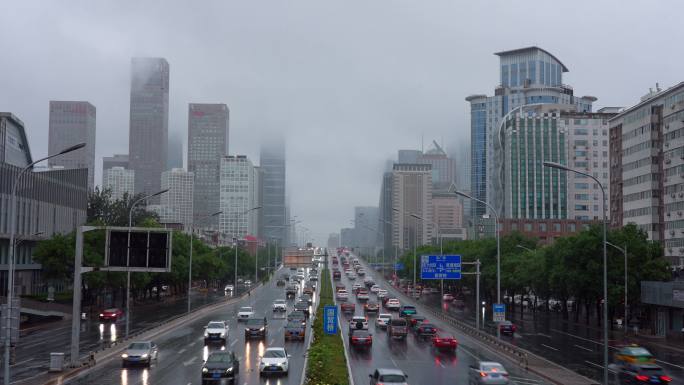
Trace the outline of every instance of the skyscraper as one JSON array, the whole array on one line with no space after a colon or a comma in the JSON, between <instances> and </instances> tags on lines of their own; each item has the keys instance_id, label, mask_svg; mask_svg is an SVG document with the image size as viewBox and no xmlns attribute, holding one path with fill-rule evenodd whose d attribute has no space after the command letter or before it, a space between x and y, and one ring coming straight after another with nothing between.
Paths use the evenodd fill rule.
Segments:
<instances>
[{"instance_id":1,"label":"skyscraper","mask_svg":"<svg viewBox=\"0 0 684 385\"><path fill-rule=\"evenodd\" d=\"M103 174L102 187L104 189L109 189L111 192L111 199L115 201L123 198L127 193L129 197L132 197L134 193L135 173L133 170L129 170L122 167L115 166L104 170Z\"/></svg>"},{"instance_id":2,"label":"skyscraper","mask_svg":"<svg viewBox=\"0 0 684 385\"><path fill-rule=\"evenodd\" d=\"M170 170L174 168L183 168L183 153L182 138L179 133L170 133L169 136L168 145L167 160L166 169Z\"/></svg>"},{"instance_id":3,"label":"skyscraper","mask_svg":"<svg viewBox=\"0 0 684 385\"><path fill-rule=\"evenodd\" d=\"M103 157L103 174L108 169L115 167L120 167L128 169L129 167L129 159L127 154L115 154L110 157Z\"/></svg>"},{"instance_id":4,"label":"skyscraper","mask_svg":"<svg viewBox=\"0 0 684 385\"><path fill-rule=\"evenodd\" d=\"M392 208L397 210L392 210L392 241L393 245L405 250L410 249L417 245L427 244L431 237L430 232L432 191L431 164L395 164L392 174ZM410 216L413 214L422 217L422 221Z\"/></svg>"},{"instance_id":5,"label":"skyscraper","mask_svg":"<svg viewBox=\"0 0 684 385\"><path fill-rule=\"evenodd\" d=\"M22 168L32 163L32 159L24 127L24 123L17 117L11 113L7 112L0 112L0 164L5 163L14 166Z\"/></svg>"},{"instance_id":6,"label":"skyscraper","mask_svg":"<svg viewBox=\"0 0 684 385\"><path fill-rule=\"evenodd\" d=\"M194 210L195 220L212 214L219 211L219 179L221 158L228 155L229 131L229 110L226 104L196 104L190 103L188 114L188 170L194 173L195 177ZM218 223L218 218L208 218L197 225L215 227Z\"/></svg>"},{"instance_id":7,"label":"skyscraper","mask_svg":"<svg viewBox=\"0 0 684 385\"><path fill-rule=\"evenodd\" d=\"M169 63L162 58L132 58L130 106L129 159L129 168L135 171L135 193L142 193L151 194L160 190L161 182L161 173L166 169L168 148Z\"/></svg>"},{"instance_id":8,"label":"skyscraper","mask_svg":"<svg viewBox=\"0 0 684 385\"><path fill-rule=\"evenodd\" d=\"M263 206L262 210L263 226L263 237L277 239L280 245L286 244L283 241L287 239L286 216L285 202L286 178L285 143L282 139L275 139L262 144L260 155L260 165L264 173L263 180Z\"/></svg>"},{"instance_id":9,"label":"skyscraper","mask_svg":"<svg viewBox=\"0 0 684 385\"><path fill-rule=\"evenodd\" d=\"M48 159L49 167L59 166L67 169L88 168L88 188L92 189L94 185L94 176L96 133L96 108L90 103L83 101L50 101L49 128L49 154L54 154L64 149L82 142L86 143L86 147L61 156Z\"/></svg>"},{"instance_id":10,"label":"skyscraper","mask_svg":"<svg viewBox=\"0 0 684 385\"><path fill-rule=\"evenodd\" d=\"M236 156L228 156L221 158L220 169L220 208L222 212L219 216L219 231L230 237L243 238L247 235L256 235L259 215L258 210L250 210L260 205L256 199L258 187L257 183L258 175L252 163L246 156L240 155Z\"/></svg>"},{"instance_id":11,"label":"skyscraper","mask_svg":"<svg viewBox=\"0 0 684 385\"><path fill-rule=\"evenodd\" d=\"M590 96L575 97L573 88L562 83L562 74L569 69L553 55L544 49L534 46L495 53L500 59L500 81L494 92L494 97L480 94L466 97L471 107L471 188L473 196L494 206L499 214L503 214L503 188L495 188L494 184L503 182L494 172L494 147L500 126L501 119L519 106L541 104L557 104L574 105L577 112L591 112L595 98ZM474 202L472 206L472 217L479 217L486 213L486 206Z\"/></svg>"},{"instance_id":12,"label":"skyscraper","mask_svg":"<svg viewBox=\"0 0 684 385\"><path fill-rule=\"evenodd\" d=\"M173 170L163 171L161 179L161 189L170 189L160 197L161 204L160 223L167 223L182 224L185 228L193 223L193 205L194 175L192 172L188 172L180 168L174 168Z\"/></svg>"},{"instance_id":13,"label":"skyscraper","mask_svg":"<svg viewBox=\"0 0 684 385\"><path fill-rule=\"evenodd\" d=\"M434 190L447 190L456 179L456 163L454 159L449 157L442 147L435 141L433 141L433 148L419 155L416 163L429 164L432 166L432 181Z\"/></svg>"}]
</instances>

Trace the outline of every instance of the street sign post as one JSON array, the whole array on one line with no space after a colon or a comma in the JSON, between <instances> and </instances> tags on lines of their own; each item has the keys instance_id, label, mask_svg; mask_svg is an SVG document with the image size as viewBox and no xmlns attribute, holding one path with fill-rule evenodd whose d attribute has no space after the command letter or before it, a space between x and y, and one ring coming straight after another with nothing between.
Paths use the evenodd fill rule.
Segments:
<instances>
[{"instance_id":1,"label":"street sign post","mask_svg":"<svg viewBox=\"0 0 684 385\"><path fill-rule=\"evenodd\" d=\"M394 266L394 270L400 271L404 269L405 267L403 263L396 263Z\"/></svg>"},{"instance_id":2,"label":"street sign post","mask_svg":"<svg viewBox=\"0 0 684 385\"><path fill-rule=\"evenodd\" d=\"M434 279L461 279L461 255L425 255L421 257L421 279L425 280Z\"/></svg>"},{"instance_id":3,"label":"street sign post","mask_svg":"<svg viewBox=\"0 0 684 385\"><path fill-rule=\"evenodd\" d=\"M493 304L493 322L501 322L505 321L505 312L506 312L505 308L505 304Z\"/></svg>"},{"instance_id":4,"label":"street sign post","mask_svg":"<svg viewBox=\"0 0 684 385\"><path fill-rule=\"evenodd\" d=\"M338 311L337 306L332 306L328 305L324 307L324 314L323 325L325 334L333 335L337 333L337 325L338 327L337 318L337 313Z\"/></svg>"}]
</instances>

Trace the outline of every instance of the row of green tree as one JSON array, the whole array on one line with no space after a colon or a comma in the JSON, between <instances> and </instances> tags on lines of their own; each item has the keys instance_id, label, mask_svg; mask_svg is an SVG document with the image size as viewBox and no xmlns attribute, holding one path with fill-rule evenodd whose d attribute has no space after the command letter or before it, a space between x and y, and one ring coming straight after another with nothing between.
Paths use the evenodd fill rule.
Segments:
<instances>
[{"instance_id":1,"label":"row of green tree","mask_svg":"<svg viewBox=\"0 0 684 385\"><path fill-rule=\"evenodd\" d=\"M164 286L171 295L187 293L191 235L178 231L174 231L172 241L172 264L170 273L146 273L140 272L131 274L131 294L133 298L147 298L160 295ZM206 287L221 287L226 283L232 283L235 270L235 247L212 247L195 236L193 242L192 278L194 283ZM43 277L48 282L73 282L75 243L75 233L56 235L50 239L40 242L34 251L34 259L43 265ZM87 213L87 224L94 226L127 226L130 206L141 196L124 195L123 199L113 200L110 191L97 188L89 195ZM124 297L126 283L126 272L95 271L84 274L82 287L84 303L95 303L106 294L111 295L111 303L116 304ZM260 278L265 278L268 271L267 267L273 265L273 261L268 260L269 253L275 257L276 249L269 245L270 250L263 248L258 251L259 261L242 248L237 249L237 276L247 279L254 279L255 269L259 269ZM106 233L102 230L84 233L84 266L101 267L104 261ZM133 210L133 227L160 227L155 213L146 210L144 205Z\"/></svg>"},{"instance_id":2,"label":"row of green tree","mask_svg":"<svg viewBox=\"0 0 684 385\"><path fill-rule=\"evenodd\" d=\"M582 312L588 324L592 308L599 312L603 298L603 259L602 226L593 226L577 234L559 238L549 245L542 245L535 239L525 237L518 232L501 238L501 292L509 301L508 309L515 312L515 303L522 308L524 301L512 301L513 298L530 299L533 309L535 301L543 309L549 310L553 305L559 306L564 318L568 318L570 303L577 319ZM607 236L609 242L627 250L627 281L629 314L635 315L640 305L640 281L663 281L671 278L671 272L660 245L647 239L647 234L632 224L609 232ZM464 262L472 262L479 259L481 263L481 294L488 304L496 298L496 268L497 248L495 238L488 239L444 242L444 254L460 254ZM624 253L608 245L608 302L611 321L616 317L624 316L625 264ZM399 257L406 269L399 272L400 276L410 281L413 277L414 255L411 251ZM445 283L457 290L475 287L475 275L464 275L462 281ZM422 246L417 249L417 256L439 253L439 246ZM474 271L474 266L464 266L462 271ZM418 260L418 277L420 277L420 261Z\"/></svg>"}]
</instances>

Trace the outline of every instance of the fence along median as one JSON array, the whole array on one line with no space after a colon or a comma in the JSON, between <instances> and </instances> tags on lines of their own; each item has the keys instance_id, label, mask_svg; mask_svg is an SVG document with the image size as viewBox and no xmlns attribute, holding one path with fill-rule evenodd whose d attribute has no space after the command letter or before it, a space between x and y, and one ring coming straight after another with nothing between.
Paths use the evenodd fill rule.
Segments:
<instances>
[{"instance_id":1,"label":"fence along median","mask_svg":"<svg viewBox=\"0 0 684 385\"><path fill-rule=\"evenodd\" d=\"M304 383L308 385L348 385L350 384L343 342L340 329L336 335L325 334L323 327L323 314L325 305L334 305L332 284L329 271L327 268L322 271L320 290L320 301L313 323L313 340L308 351L308 359Z\"/></svg>"}]
</instances>

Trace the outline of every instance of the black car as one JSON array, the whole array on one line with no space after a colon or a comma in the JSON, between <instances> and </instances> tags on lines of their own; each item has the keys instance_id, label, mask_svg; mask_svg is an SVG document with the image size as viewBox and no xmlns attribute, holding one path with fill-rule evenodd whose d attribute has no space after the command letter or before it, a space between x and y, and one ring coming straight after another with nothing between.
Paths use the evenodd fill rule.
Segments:
<instances>
[{"instance_id":1,"label":"black car","mask_svg":"<svg viewBox=\"0 0 684 385\"><path fill-rule=\"evenodd\" d=\"M619 385L632 384L670 384L673 379L667 375L661 367L655 364L647 364L629 364L620 367L617 373L618 380Z\"/></svg>"},{"instance_id":2,"label":"black car","mask_svg":"<svg viewBox=\"0 0 684 385\"><path fill-rule=\"evenodd\" d=\"M286 288L286 297L289 298L295 298L297 294L297 287L294 285L288 285Z\"/></svg>"},{"instance_id":3,"label":"black car","mask_svg":"<svg viewBox=\"0 0 684 385\"><path fill-rule=\"evenodd\" d=\"M288 322L293 321L298 321L303 325L307 324L306 323L307 318L306 314L302 311L298 310L294 310L287 315L287 320Z\"/></svg>"},{"instance_id":4,"label":"black car","mask_svg":"<svg viewBox=\"0 0 684 385\"><path fill-rule=\"evenodd\" d=\"M301 300L294 304L294 309L303 312L307 318L310 316L309 305L306 300Z\"/></svg>"},{"instance_id":5,"label":"black car","mask_svg":"<svg viewBox=\"0 0 684 385\"><path fill-rule=\"evenodd\" d=\"M310 306L312 303L312 296L309 294L305 293L300 296L300 300L306 301Z\"/></svg>"},{"instance_id":6,"label":"black car","mask_svg":"<svg viewBox=\"0 0 684 385\"><path fill-rule=\"evenodd\" d=\"M283 279L278 279L276 283L277 286L284 286L286 285L286 281Z\"/></svg>"},{"instance_id":7,"label":"black car","mask_svg":"<svg viewBox=\"0 0 684 385\"><path fill-rule=\"evenodd\" d=\"M425 322L421 324L414 330L416 330L416 334L421 337L430 337L435 336L437 332L437 328L432 324Z\"/></svg>"},{"instance_id":8,"label":"black car","mask_svg":"<svg viewBox=\"0 0 684 385\"><path fill-rule=\"evenodd\" d=\"M266 339L268 325L267 324L267 318L258 318L247 318L245 326L245 338L247 339L253 337L258 337L262 339Z\"/></svg>"},{"instance_id":9,"label":"black car","mask_svg":"<svg viewBox=\"0 0 684 385\"><path fill-rule=\"evenodd\" d=\"M220 384L227 380L231 384L236 384L239 373L239 362L235 354L229 351L213 351L208 357L202 368L202 385Z\"/></svg>"}]
</instances>

